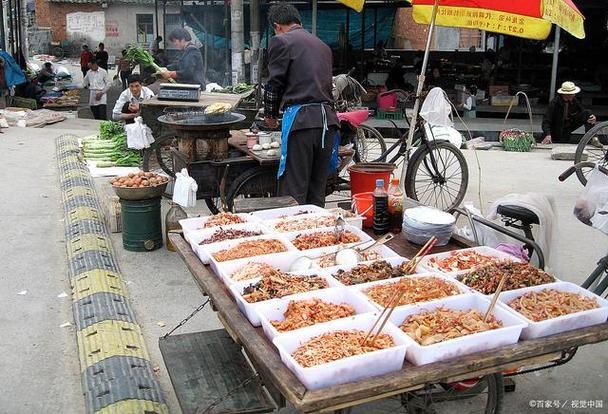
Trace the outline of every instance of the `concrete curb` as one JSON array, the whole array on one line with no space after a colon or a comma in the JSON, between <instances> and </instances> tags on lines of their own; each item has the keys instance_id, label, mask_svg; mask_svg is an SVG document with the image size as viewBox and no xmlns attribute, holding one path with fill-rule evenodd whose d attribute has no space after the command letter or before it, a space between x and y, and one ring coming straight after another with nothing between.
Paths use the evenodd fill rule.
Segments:
<instances>
[{"instance_id":1,"label":"concrete curb","mask_svg":"<svg viewBox=\"0 0 608 414\"><path fill-rule=\"evenodd\" d=\"M136 322L125 285L113 252L110 235L103 220L103 215L96 193L94 183L86 167L78 158L79 151L77 137L65 134L57 139L56 146L66 230L66 249L73 303L73 312L76 323L82 386L88 413L103 413L164 414L168 413L159 382L154 375L140 327Z\"/></svg>"}]
</instances>

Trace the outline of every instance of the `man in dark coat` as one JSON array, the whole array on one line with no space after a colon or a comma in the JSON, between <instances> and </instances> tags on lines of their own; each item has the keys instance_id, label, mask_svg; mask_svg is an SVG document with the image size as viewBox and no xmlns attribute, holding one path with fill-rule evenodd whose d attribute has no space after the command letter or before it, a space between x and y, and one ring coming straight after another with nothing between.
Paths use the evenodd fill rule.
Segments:
<instances>
[{"instance_id":1,"label":"man in dark coat","mask_svg":"<svg viewBox=\"0 0 608 414\"><path fill-rule=\"evenodd\" d=\"M335 132L339 124L333 107L332 84L332 54L329 47L302 27L299 13L295 7L286 3L276 3L271 6L268 13L268 19L276 34L270 41L268 53L269 80L266 86L264 99L266 122L270 127L276 127L279 108L283 108L281 156L279 171L279 195L291 195L301 204L315 204L324 207L325 199L325 189L332 156L338 154L334 139Z\"/></svg>"},{"instance_id":2,"label":"man in dark coat","mask_svg":"<svg viewBox=\"0 0 608 414\"><path fill-rule=\"evenodd\" d=\"M98 47L98 51L95 53L95 57L97 61L98 66L102 68L107 71L108 69L108 63L109 57L108 53L105 49L105 47L104 43L99 43Z\"/></svg>"},{"instance_id":3,"label":"man in dark coat","mask_svg":"<svg viewBox=\"0 0 608 414\"><path fill-rule=\"evenodd\" d=\"M590 110L584 109L575 96L581 90L573 82L565 81L558 91L558 96L553 99L549 105L542 121L543 138L542 143L549 144L553 142L558 143L570 143L574 144L578 143L578 139L571 137L573 131L584 125L586 130L596 123L596 118Z\"/></svg>"},{"instance_id":4,"label":"man in dark coat","mask_svg":"<svg viewBox=\"0 0 608 414\"><path fill-rule=\"evenodd\" d=\"M192 39L190 33L186 30L182 28L178 28L173 30L169 36L169 39L178 49L183 51L175 67L171 68L172 70L164 70L161 74L164 79L174 78L180 83L199 84L204 91L206 84L202 54L198 48L191 43Z\"/></svg>"}]
</instances>

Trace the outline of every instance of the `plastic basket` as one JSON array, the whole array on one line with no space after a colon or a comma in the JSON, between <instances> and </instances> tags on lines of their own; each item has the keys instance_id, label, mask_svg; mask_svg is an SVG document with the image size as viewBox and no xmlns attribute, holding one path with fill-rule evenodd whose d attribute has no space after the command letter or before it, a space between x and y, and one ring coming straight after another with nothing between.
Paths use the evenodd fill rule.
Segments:
<instances>
[{"instance_id":1,"label":"plastic basket","mask_svg":"<svg viewBox=\"0 0 608 414\"><path fill-rule=\"evenodd\" d=\"M503 145L504 151L519 152L530 152L535 142L532 134L518 129L509 129L501 132L499 138Z\"/></svg>"},{"instance_id":2,"label":"plastic basket","mask_svg":"<svg viewBox=\"0 0 608 414\"><path fill-rule=\"evenodd\" d=\"M384 119L399 120L404 119L404 113L400 110L386 110L378 109L376 114L376 118L379 119Z\"/></svg>"}]
</instances>

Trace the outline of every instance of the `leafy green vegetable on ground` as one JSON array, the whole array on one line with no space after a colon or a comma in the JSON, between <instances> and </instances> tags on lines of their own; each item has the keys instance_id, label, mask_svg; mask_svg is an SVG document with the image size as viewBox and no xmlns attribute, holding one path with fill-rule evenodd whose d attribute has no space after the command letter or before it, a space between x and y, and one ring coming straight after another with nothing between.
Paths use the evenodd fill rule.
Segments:
<instances>
[{"instance_id":1,"label":"leafy green vegetable on ground","mask_svg":"<svg viewBox=\"0 0 608 414\"><path fill-rule=\"evenodd\" d=\"M130 166L139 166L141 162L139 151L129 149L127 146L127 137L122 124L108 121L103 121L100 126L100 138L92 137L88 137L82 140L84 157L86 160L95 161L98 167Z\"/></svg>"},{"instance_id":2,"label":"leafy green vegetable on ground","mask_svg":"<svg viewBox=\"0 0 608 414\"><path fill-rule=\"evenodd\" d=\"M256 85L253 85L245 83L238 83L238 84L231 86L224 87L223 89L214 89L213 92L222 93L226 93L241 94L247 92L248 92L254 89Z\"/></svg>"},{"instance_id":3,"label":"leafy green vegetable on ground","mask_svg":"<svg viewBox=\"0 0 608 414\"><path fill-rule=\"evenodd\" d=\"M124 128L123 124L119 122L107 121L101 121L100 126L100 133L99 135L101 139L106 140L111 138L124 132Z\"/></svg>"}]
</instances>

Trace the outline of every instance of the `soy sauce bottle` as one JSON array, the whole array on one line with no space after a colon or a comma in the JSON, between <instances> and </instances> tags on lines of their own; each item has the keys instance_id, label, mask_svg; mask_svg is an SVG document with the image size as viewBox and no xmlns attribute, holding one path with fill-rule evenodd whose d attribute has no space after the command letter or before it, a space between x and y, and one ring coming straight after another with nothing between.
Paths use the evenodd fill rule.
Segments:
<instances>
[{"instance_id":1,"label":"soy sauce bottle","mask_svg":"<svg viewBox=\"0 0 608 414\"><path fill-rule=\"evenodd\" d=\"M402 231L403 213L403 192L400 187L400 183L398 178L393 178L389 187L388 192L388 196L389 204L388 208L390 219L390 224L389 228L391 233L398 233Z\"/></svg>"},{"instance_id":2,"label":"soy sauce bottle","mask_svg":"<svg viewBox=\"0 0 608 414\"><path fill-rule=\"evenodd\" d=\"M384 179L376 179L376 187L373 193L373 201L374 207L373 224L372 228L375 235L382 235L388 233L390 225L390 218L388 208L388 194L384 187Z\"/></svg>"}]
</instances>

